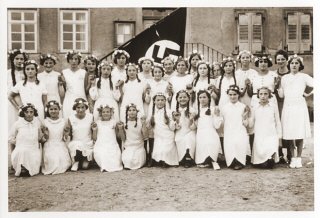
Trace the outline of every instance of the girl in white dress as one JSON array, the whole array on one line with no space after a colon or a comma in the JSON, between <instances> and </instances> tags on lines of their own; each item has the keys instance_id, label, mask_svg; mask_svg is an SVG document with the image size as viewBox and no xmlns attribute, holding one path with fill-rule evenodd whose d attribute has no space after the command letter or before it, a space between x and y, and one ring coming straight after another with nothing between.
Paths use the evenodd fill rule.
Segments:
<instances>
[{"instance_id":1,"label":"girl in white dress","mask_svg":"<svg viewBox=\"0 0 320 218\"><path fill-rule=\"evenodd\" d=\"M73 51L69 51L66 55L67 62L70 64L70 68L62 70L63 77L62 78L64 82L65 80L66 88L65 97L63 103L63 116L66 120L71 114L74 114L74 111L72 110L75 99L80 98L86 99L86 97L84 85L84 80L86 72L84 69L80 69L79 66L81 62L81 53Z\"/></svg>"},{"instance_id":2,"label":"girl in white dress","mask_svg":"<svg viewBox=\"0 0 320 218\"><path fill-rule=\"evenodd\" d=\"M16 100L15 96L19 95L23 104L32 103L38 111L39 119L42 123L44 119L44 106L47 101L47 91L43 83L40 82L37 77L38 71L38 64L33 60L25 61L24 65L23 70L25 77L24 81L19 81L11 90L9 94L9 101L18 109L20 106L21 102L17 101Z\"/></svg>"},{"instance_id":3,"label":"girl in white dress","mask_svg":"<svg viewBox=\"0 0 320 218\"><path fill-rule=\"evenodd\" d=\"M76 113L69 116L64 132L64 140L66 141L70 139L72 140L68 143L68 147L72 162L72 166L71 171L77 171L79 167L79 164L82 169L88 169L90 163L93 159L93 144L92 135L93 115L85 111L88 109L88 104L86 100L78 97L75 101L72 109L76 111Z\"/></svg>"},{"instance_id":4,"label":"girl in white dress","mask_svg":"<svg viewBox=\"0 0 320 218\"><path fill-rule=\"evenodd\" d=\"M10 132L9 138L9 142L14 148L11 155L11 162L13 167L15 171L15 176L32 176L38 174L40 170L41 162L41 150L40 146L39 141L41 141L43 136L41 131L40 124L34 117L38 116L37 111L33 104L28 103L22 107L18 115L23 118L15 122Z\"/></svg>"},{"instance_id":5,"label":"girl in white dress","mask_svg":"<svg viewBox=\"0 0 320 218\"><path fill-rule=\"evenodd\" d=\"M57 101L53 100L47 103L46 108L46 118L44 121L44 126L43 131L46 141L43 148L43 161L42 172L44 175L53 174L58 174L66 172L71 166L71 161L68 149L66 144L63 140L63 135L64 129L66 122L63 118L59 117L60 107L61 109L60 105Z\"/></svg>"},{"instance_id":6,"label":"girl in white dress","mask_svg":"<svg viewBox=\"0 0 320 218\"><path fill-rule=\"evenodd\" d=\"M188 73L192 75L194 79L197 75L197 65L199 61L203 60L203 55L202 55L196 51L193 51L188 58L188 65L189 63Z\"/></svg>"},{"instance_id":7,"label":"girl in white dress","mask_svg":"<svg viewBox=\"0 0 320 218\"><path fill-rule=\"evenodd\" d=\"M145 164L146 160L146 152L144 146L144 142L148 137L148 131L146 127L146 121L145 116L138 120L138 111L136 105L133 104L129 104L126 109L126 113L125 132L126 137L123 143L122 161L125 168L130 169L139 169Z\"/></svg>"},{"instance_id":8,"label":"girl in white dress","mask_svg":"<svg viewBox=\"0 0 320 218\"><path fill-rule=\"evenodd\" d=\"M89 91L91 99L95 101L94 109L93 112L94 120L96 121L100 118L99 113L97 109L102 105L108 105L114 108L114 117L117 122L119 121L119 111L118 102L120 98L121 95L120 90L117 84L113 84L111 76L111 73L113 65L110 63L103 62L98 65L99 74L99 78L97 78L95 82Z\"/></svg>"},{"instance_id":9,"label":"girl in white dress","mask_svg":"<svg viewBox=\"0 0 320 218\"><path fill-rule=\"evenodd\" d=\"M130 55L124 50L116 50L112 55L113 63L114 61L115 66L112 71L111 75L113 84L116 84L120 82L123 83L126 79L126 70L125 68L126 66L129 62Z\"/></svg>"},{"instance_id":10,"label":"girl in white dress","mask_svg":"<svg viewBox=\"0 0 320 218\"><path fill-rule=\"evenodd\" d=\"M144 101L148 102L149 101L150 103L150 96L145 93L147 86L146 82L141 81L137 74L138 74L138 68L135 64L129 63L126 68L127 76L122 88L122 100L120 108L120 119L123 123L125 120L125 116L126 106L131 103L132 103L136 104L139 111L139 115L137 116L141 117L145 115L143 107L143 103Z\"/></svg>"},{"instance_id":11,"label":"girl in white dress","mask_svg":"<svg viewBox=\"0 0 320 218\"><path fill-rule=\"evenodd\" d=\"M173 95L171 105L171 110L175 110L176 106L176 95L180 90L184 90L188 87L187 86L192 89L192 84L193 76L187 73L188 65L187 60L186 60L181 57L180 56L176 62L176 64L177 74L171 77L169 82L172 84L173 90Z\"/></svg>"},{"instance_id":12,"label":"girl in white dress","mask_svg":"<svg viewBox=\"0 0 320 218\"><path fill-rule=\"evenodd\" d=\"M123 123L116 124L116 120L112 119L113 115L113 108L107 105L103 105L98 108L99 114L101 119L97 120L93 127L93 139L96 140L95 145L93 150L94 154L94 158L99 167L101 172L105 171L110 172L119 171L123 169L121 158L121 151L116 139L117 135L124 141L124 136ZM121 130L122 134L119 134Z\"/></svg>"},{"instance_id":13,"label":"girl in white dress","mask_svg":"<svg viewBox=\"0 0 320 218\"><path fill-rule=\"evenodd\" d=\"M148 127L153 128L154 134L154 148L152 154L152 159L157 162L163 167L173 166L177 166L179 164L178 157L177 148L175 144L174 137L174 131L176 128L176 123L172 121L169 117L170 112L166 108L166 96L162 93L157 93L153 98L153 104L152 111L149 116L148 121Z\"/></svg>"},{"instance_id":14,"label":"girl in white dress","mask_svg":"<svg viewBox=\"0 0 320 218\"><path fill-rule=\"evenodd\" d=\"M221 168L217 162L219 152L221 148L221 144L220 141L219 136L216 130L221 126L222 121L222 117L220 116L220 112L217 106L211 106L211 96L209 92L205 90L200 90L197 96L198 102L197 109L198 113L195 119L196 119L197 130L196 135L196 144L195 161L198 167L204 167L208 166L212 164L213 170L218 170Z\"/></svg>"},{"instance_id":15,"label":"girl in white dress","mask_svg":"<svg viewBox=\"0 0 320 218\"><path fill-rule=\"evenodd\" d=\"M282 77L281 82L281 87L279 91L280 97L284 97L284 102L281 119L282 123L283 133L283 139L290 140L290 150L292 158L290 165L291 168L302 168L302 162L301 158L303 145L303 139L311 137L311 132L309 116L306 101L304 97L307 97L313 94L313 89L309 94L304 93L307 86L313 88L313 78L306 74L301 72L304 69L303 60L300 56L295 55L289 57L288 64L288 68L290 69L290 73ZM294 149L297 148L297 156L294 155Z\"/></svg>"},{"instance_id":16,"label":"girl in white dress","mask_svg":"<svg viewBox=\"0 0 320 218\"><path fill-rule=\"evenodd\" d=\"M278 109L274 104L270 104L269 99L271 96L271 91L266 87L262 87L257 91L257 95L260 101L259 105L255 105L252 109L251 115L249 120L250 126L254 125L254 129L255 135L252 153L252 163L257 166L270 168L273 169L275 162L279 161L278 149L280 145L280 141L282 137L282 132L280 119Z\"/></svg>"},{"instance_id":17,"label":"girl in white dress","mask_svg":"<svg viewBox=\"0 0 320 218\"><path fill-rule=\"evenodd\" d=\"M228 167L232 167L236 170L242 169L246 164L246 159L247 149L249 146L249 139L248 134L246 128L248 124L248 115L250 108L239 101L240 91L239 87L235 85L231 85L227 91L230 101L223 106L221 110L224 122L224 151L226 162Z\"/></svg>"},{"instance_id":18,"label":"girl in white dress","mask_svg":"<svg viewBox=\"0 0 320 218\"><path fill-rule=\"evenodd\" d=\"M93 113L94 107L94 100L90 97L89 92L90 88L95 84L95 80L99 77L98 72L98 66L99 60L93 55L89 55L84 58L84 64L86 72L84 82L85 91L89 107L90 114L91 113Z\"/></svg>"},{"instance_id":19,"label":"girl in white dress","mask_svg":"<svg viewBox=\"0 0 320 218\"><path fill-rule=\"evenodd\" d=\"M57 63L57 59L54 55L50 54L44 54L40 56L40 65L44 66L44 71L38 74L38 78L40 82L44 84L46 88L48 93L47 96L47 101L53 101L51 100L57 101L60 105L62 101L63 103L64 94L65 96L65 91L64 86L65 84L62 79L62 73L58 72L53 69L56 63Z\"/></svg>"},{"instance_id":20,"label":"girl in white dress","mask_svg":"<svg viewBox=\"0 0 320 218\"><path fill-rule=\"evenodd\" d=\"M192 108L189 107L190 97L186 90L181 90L177 93L176 101L177 99L176 109L173 113L173 119L178 125L178 126L175 132L175 140L178 152L179 164L187 168L191 167L194 163L195 154L196 140L196 131L195 133L196 126L194 123L194 118L195 114Z\"/></svg>"}]
</instances>

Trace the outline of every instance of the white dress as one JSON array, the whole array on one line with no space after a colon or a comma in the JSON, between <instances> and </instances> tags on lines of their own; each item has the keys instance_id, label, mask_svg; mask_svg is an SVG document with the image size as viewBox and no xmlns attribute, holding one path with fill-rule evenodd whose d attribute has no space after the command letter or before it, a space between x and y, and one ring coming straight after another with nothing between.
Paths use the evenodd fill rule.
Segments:
<instances>
[{"instance_id":1,"label":"white dress","mask_svg":"<svg viewBox=\"0 0 320 218\"><path fill-rule=\"evenodd\" d=\"M120 80L125 81L127 77L126 72L126 70L124 69L121 70L116 66L112 71L111 73L112 81L114 85L117 84L118 81Z\"/></svg>"},{"instance_id":2,"label":"white dress","mask_svg":"<svg viewBox=\"0 0 320 218\"><path fill-rule=\"evenodd\" d=\"M114 109L114 117L116 121L119 121L119 109L117 101L119 101L120 95L121 95L119 89L117 90L114 86L112 91L110 85L109 78L106 79L101 77L101 86L99 89L97 86L98 79L96 79L96 84L95 86L90 88L89 91L90 96L95 102L93 113L94 119L95 121L99 119L99 113L97 109L102 105L104 105L102 106L108 105Z\"/></svg>"},{"instance_id":3,"label":"white dress","mask_svg":"<svg viewBox=\"0 0 320 218\"><path fill-rule=\"evenodd\" d=\"M19 176L21 172L21 164L30 172L28 173L32 176L37 174L40 172L41 160L41 150L39 142L40 122L35 119L33 121L29 122L24 119L20 119L15 122L11 130L10 134L9 139L16 139L15 149L13 151L11 155L11 159L12 165L15 171L15 176Z\"/></svg>"},{"instance_id":4,"label":"white dress","mask_svg":"<svg viewBox=\"0 0 320 218\"><path fill-rule=\"evenodd\" d=\"M68 118L71 114L75 114L75 113L72 109L75 99L80 98L82 98L86 100L86 96L84 86L84 80L86 72L86 71L82 69L78 69L78 70L74 72L69 69L63 69L62 73L66 81L66 89L65 96L63 104L63 116L64 118Z\"/></svg>"},{"instance_id":5,"label":"white dress","mask_svg":"<svg viewBox=\"0 0 320 218\"><path fill-rule=\"evenodd\" d=\"M96 162L99 166L101 171L105 170L106 171L110 172L119 171L123 169L123 166L121 160L121 151L117 142L115 129L116 123L114 120L106 121L98 120L97 123L98 130L97 135L97 139L95 143L93 151L94 153L94 158Z\"/></svg>"},{"instance_id":6,"label":"white dress","mask_svg":"<svg viewBox=\"0 0 320 218\"><path fill-rule=\"evenodd\" d=\"M175 110L176 108L176 94L181 90L186 90L186 86L190 84L192 84L193 78L193 76L189 74L185 74L187 75L181 77L176 75L171 77L169 82L172 84L174 94L172 98L171 106L171 110Z\"/></svg>"},{"instance_id":7,"label":"white dress","mask_svg":"<svg viewBox=\"0 0 320 218\"><path fill-rule=\"evenodd\" d=\"M132 169L138 169L142 167L145 164L146 160L146 152L144 146L144 140L142 134L142 126L138 119L137 127L134 127L136 123L135 121L128 121L127 126L128 124L128 129L124 130L126 131L126 139L123 143L124 147L124 149L122 153L122 161L125 168Z\"/></svg>"},{"instance_id":8,"label":"white dress","mask_svg":"<svg viewBox=\"0 0 320 218\"><path fill-rule=\"evenodd\" d=\"M243 123L242 116L243 112L244 114L245 105L239 101L234 104L230 102L225 104L221 112L223 116L224 122L224 150L227 166L230 166L233 160L233 159L237 159L241 164L246 165L246 158L247 150L249 146L249 137L246 128Z\"/></svg>"},{"instance_id":9,"label":"white dress","mask_svg":"<svg viewBox=\"0 0 320 218\"><path fill-rule=\"evenodd\" d=\"M202 90L208 90L208 87L211 85L215 84L215 80L214 79L210 79L209 83L208 85L208 80L207 78L203 80L201 80L200 77L196 84L193 88L193 89L195 93L195 100L193 104L193 108L196 109L198 107L198 103L197 96L199 91ZM214 105L214 102L212 98L211 101L211 105Z\"/></svg>"},{"instance_id":10,"label":"white dress","mask_svg":"<svg viewBox=\"0 0 320 218\"><path fill-rule=\"evenodd\" d=\"M275 162L279 161L278 149L279 147L279 141L282 137L282 133L281 124L279 116L278 108L273 104L268 103L264 106L260 104L256 106L252 109L252 119L253 121L255 134L252 155L252 164L259 164L263 163L269 159L275 152Z\"/></svg>"},{"instance_id":11,"label":"white dress","mask_svg":"<svg viewBox=\"0 0 320 218\"><path fill-rule=\"evenodd\" d=\"M250 80L251 76L257 74L257 71L253 69L249 68L249 69L245 71L240 68L239 69L235 71L235 75L237 80L237 83L239 87L241 92L243 92L246 87L245 86L245 80L248 79ZM251 96L250 98L247 92L246 92L243 97L240 98L240 102L241 102L248 106L251 106Z\"/></svg>"},{"instance_id":12,"label":"white dress","mask_svg":"<svg viewBox=\"0 0 320 218\"><path fill-rule=\"evenodd\" d=\"M295 74L291 73L283 76L281 81L282 91L280 89L279 91L284 93L278 95L284 95L284 102L281 119L282 123L283 133L283 139L290 140L299 139L303 139L311 137L311 132L309 116L306 101L303 95L306 86L313 87L313 78L308 75L304 73L299 72Z\"/></svg>"},{"instance_id":13,"label":"white dress","mask_svg":"<svg viewBox=\"0 0 320 218\"><path fill-rule=\"evenodd\" d=\"M41 83L45 85L46 88L48 93L47 96L47 101L55 100L56 101L60 104L61 104L58 86L58 78L61 74L61 73L54 71L52 71L49 73L45 71L38 74L38 78Z\"/></svg>"},{"instance_id":14,"label":"white dress","mask_svg":"<svg viewBox=\"0 0 320 218\"><path fill-rule=\"evenodd\" d=\"M68 147L71 158L73 163L74 163L74 158L76 155L76 150L77 150L81 151L83 156L87 158L88 161L91 161L93 158L93 143L91 135L91 124L93 120L93 115L89 113L86 113L85 117L82 119L77 118L75 114L71 115L70 114L69 120L71 125L72 131L72 140L69 142Z\"/></svg>"},{"instance_id":15,"label":"white dress","mask_svg":"<svg viewBox=\"0 0 320 218\"><path fill-rule=\"evenodd\" d=\"M27 103L31 103L34 105L38 112L38 117L42 123L44 119L44 107L42 99L42 96L47 95L47 91L43 83L41 83L41 82L37 84L34 82L29 82L27 81L25 85L23 85L24 81L20 81L12 88L12 92L19 94L22 102L25 106Z\"/></svg>"},{"instance_id":16,"label":"white dress","mask_svg":"<svg viewBox=\"0 0 320 218\"><path fill-rule=\"evenodd\" d=\"M155 108L155 115L154 113L155 125L153 130L154 132L154 149L152 153L152 159L158 162L163 161L169 165L178 165L179 163L178 159L177 148L174 139L174 132L175 126L171 119L170 121L169 119L169 124L165 124L164 115L164 109L159 109ZM167 112L168 115L171 112ZM170 115L169 118L170 120Z\"/></svg>"},{"instance_id":17,"label":"white dress","mask_svg":"<svg viewBox=\"0 0 320 218\"><path fill-rule=\"evenodd\" d=\"M44 126L48 127L49 134L49 138L44 145L43 152L43 158L44 164L42 167L42 173L46 175L51 174L58 174L63 173L67 171L71 165L71 161L68 149L66 143L62 140L64 128L66 121L60 117L58 120L53 120L47 117L44 121Z\"/></svg>"},{"instance_id":18,"label":"white dress","mask_svg":"<svg viewBox=\"0 0 320 218\"><path fill-rule=\"evenodd\" d=\"M146 84L142 81L138 82L138 80L136 79L132 81L128 80L128 82L123 84L123 96L120 108L120 120L124 122L125 122L125 118L126 106L132 103L136 105L138 110L139 110L138 116L140 117L144 115L143 102L143 94Z\"/></svg>"},{"instance_id":19,"label":"white dress","mask_svg":"<svg viewBox=\"0 0 320 218\"><path fill-rule=\"evenodd\" d=\"M222 117L218 117L214 115L213 116L214 108L215 107L211 107L211 115L206 115L205 112L209 109L206 107L204 108L200 108L200 116L197 121L196 144L195 160L196 164L202 164L209 157L213 158L212 159L212 160L217 161L218 155L221 149L221 145L220 141L219 136L216 130L217 129L219 128L222 122Z\"/></svg>"},{"instance_id":20,"label":"white dress","mask_svg":"<svg viewBox=\"0 0 320 218\"><path fill-rule=\"evenodd\" d=\"M195 155L196 139L196 131L190 129L189 124L190 120L189 119L185 114L186 108L179 108L179 112L181 113L179 124L181 127L180 129L176 130L175 135L175 140L178 154L179 162L182 160L186 153L186 150L189 149L189 153L192 159L194 159ZM190 108L189 114L193 112Z\"/></svg>"},{"instance_id":21,"label":"white dress","mask_svg":"<svg viewBox=\"0 0 320 218\"><path fill-rule=\"evenodd\" d=\"M226 103L230 102L229 97L227 93L228 88L229 90L230 85L235 85L234 77L233 76L229 77L224 76L221 83L220 94L219 107L220 111ZM220 75L216 81L216 85L215 85L217 89L219 89L220 79L221 81L221 77Z\"/></svg>"}]
</instances>

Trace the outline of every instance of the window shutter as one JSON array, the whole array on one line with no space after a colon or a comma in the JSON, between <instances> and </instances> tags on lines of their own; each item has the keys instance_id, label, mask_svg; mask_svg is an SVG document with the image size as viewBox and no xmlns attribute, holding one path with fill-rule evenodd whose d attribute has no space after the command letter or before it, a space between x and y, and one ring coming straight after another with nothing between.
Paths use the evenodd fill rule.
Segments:
<instances>
[{"instance_id":1,"label":"window shutter","mask_svg":"<svg viewBox=\"0 0 320 218\"><path fill-rule=\"evenodd\" d=\"M239 14L239 21L238 32L238 36L239 50L251 50L249 47L249 16L246 14Z\"/></svg>"},{"instance_id":2,"label":"window shutter","mask_svg":"<svg viewBox=\"0 0 320 218\"><path fill-rule=\"evenodd\" d=\"M262 18L261 14L252 14L252 51L255 52L261 52L262 48L263 33L262 32Z\"/></svg>"},{"instance_id":3,"label":"window shutter","mask_svg":"<svg viewBox=\"0 0 320 218\"><path fill-rule=\"evenodd\" d=\"M288 22L287 35L288 51L294 51L292 52L297 53L299 52L299 48L298 29L298 15L294 14L288 14Z\"/></svg>"},{"instance_id":4,"label":"window shutter","mask_svg":"<svg viewBox=\"0 0 320 218\"><path fill-rule=\"evenodd\" d=\"M301 26L301 46L300 48L301 52L308 51L310 51L311 41L311 22L310 15L308 14L302 14L300 18Z\"/></svg>"}]
</instances>

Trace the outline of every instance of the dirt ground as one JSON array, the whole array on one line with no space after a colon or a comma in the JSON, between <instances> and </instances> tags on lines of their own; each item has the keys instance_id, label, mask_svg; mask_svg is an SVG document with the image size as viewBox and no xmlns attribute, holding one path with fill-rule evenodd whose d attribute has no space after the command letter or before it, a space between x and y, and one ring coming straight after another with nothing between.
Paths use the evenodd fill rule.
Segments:
<instances>
[{"instance_id":1,"label":"dirt ground","mask_svg":"<svg viewBox=\"0 0 320 218\"><path fill-rule=\"evenodd\" d=\"M314 167L313 138L305 141L306 146L303 152L303 169L291 169L286 165L278 165L272 170L257 169L248 166L240 171L224 168L218 172L208 168L199 168L195 167L187 169L180 167L166 169L162 168L143 168L135 171L127 170L110 173L101 173L98 168L76 172L68 172L64 174L47 176L41 175L28 178L19 178L9 175L9 212L22 211L314 211Z\"/></svg>"}]
</instances>

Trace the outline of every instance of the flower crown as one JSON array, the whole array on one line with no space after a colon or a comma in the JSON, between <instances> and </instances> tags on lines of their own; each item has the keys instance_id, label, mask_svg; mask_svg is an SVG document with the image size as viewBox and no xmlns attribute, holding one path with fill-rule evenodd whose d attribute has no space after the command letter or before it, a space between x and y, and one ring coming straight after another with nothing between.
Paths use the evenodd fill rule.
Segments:
<instances>
[{"instance_id":1,"label":"flower crown","mask_svg":"<svg viewBox=\"0 0 320 218\"><path fill-rule=\"evenodd\" d=\"M99 71L101 68L101 67L106 66L111 66L109 67L113 68L113 64L108 62L102 62L98 65L97 69L98 68Z\"/></svg>"},{"instance_id":2,"label":"flower crown","mask_svg":"<svg viewBox=\"0 0 320 218\"><path fill-rule=\"evenodd\" d=\"M272 59L270 55L264 54L264 56L260 57L256 57L255 60L255 62L262 60L270 60L268 61L272 62Z\"/></svg>"},{"instance_id":3,"label":"flower crown","mask_svg":"<svg viewBox=\"0 0 320 218\"><path fill-rule=\"evenodd\" d=\"M176 64L182 61L186 62L187 63L188 63L188 59L184 58L181 56L180 55L175 63Z\"/></svg>"},{"instance_id":4,"label":"flower crown","mask_svg":"<svg viewBox=\"0 0 320 218\"><path fill-rule=\"evenodd\" d=\"M82 57L82 56L80 52L77 52L74 50L70 51L69 51L65 54L65 58L67 58L71 56L72 57L74 55L76 55L80 57L81 59Z\"/></svg>"},{"instance_id":5,"label":"flower crown","mask_svg":"<svg viewBox=\"0 0 320 218\"><path fill-rule=\"evenodd\" d=\"M152 61L151 62L153 66L154 63L154 59L151 57L142 57L138 60L138 64L140 65L146 60Z\"/></svg>"},{"instance_id":6,"label":"flower crown","mask_svg":"<svg viewBox=\"0 0 320 218\"><path fill-rule=\"evenodd\" d=\"M222 62L220 66L222 67L228 62L232 62L234 66L236 65L236 61L231 57L230 56L226 58L223 58Z\"/></svg>"},{"instance_id":7,"label":"flower crown","mask_svg":"<svg viewBox=\"0 0 320 218\"><path fill-rule=\"evenodd\" d=\"M227 93L230 91L235 91L239 93L240 91L239 87L236 85L230 85L228 89L227 88Z\"/></svg>"},{"instance_id":8,"label":"flower crown","mask_svg":"<svg viewBox=\"0 0 320 218\"><path fill-rule=\"evenodd\" d=\"M48 59L51 59L55 61L56 63L57 61L57 57L49 53L45 54L40 55L40 61L44 61Z\"/></svg>"},{"instance_id":9,"label":"flower crown","mask_svg":"<svg viewBox=\"0 0 320 218\"><path fill-rule=\"evenodd\" d=\"M156 67L160 68L164 73L164 70L163 65L156 62L154 62L154 66L152 66L152 70L153 69Z\"/></svg>"},{"instance_id":10,"label":"flower crown","mask_svg":"<svg viewBox=\"0 0 320 218\"><path fill-rule=\"evenodd\" d=\"M174 65L175 62L173 58L169 56L165 57L165 58L161 60L161 64L163 65L166 60L168 60L172 62Z\"/></svg>"},{"instance_id":11,"label":"flower crown","mask_svg":"<svg viewBox=\"0 0 320 218\"><path fill-rule=\"evenodd\" d=\"M39 69L39 65L37 64L35 60L28 60L24 62L24 66L30 65L31 64L35 65L36 68Z\"/></svg>"},{"instance_id":12,"label":"flower crown","mask_svg":"<svg viewBox=\"0 0 320 218\"><path fill-rule=\"evenodd\" d=\"M53 100L49 101L46 105L45 110L45 112L47 112L49 107L52 106L57 105L60 109L61 107L61 106L57 101Z\"/></svg>"},{"instance_id":13,"label":"flower crown","mask_svg":"<svg viewBox=\"0 0 320 218\"><path fill-rule=\"evenodd\" d=\"M21 105L19 109L19 113L22 111L27 109L28 108L33 108L31 109L36 110L35 106L33 105L35 104L29 103L28 103L24 105Z\"/></svg>"},{"instance_id":14,"label":"flower crown","mask_svg":"<svg viewBox=\"0 0 320 218\"><path fill-rule=\"evenodd\" d=\"M139 66L133 63L128 63L125 67L125 69L128 69L129 66L133 66L137 69L135 70L139 70Z\"/></svg>"},{"instance_id":15,"label":"flower crown","mask_svg":"<svg viewBox=\"0 0 320 218\"><path fill-rule=\"evenodd\" d=\"M105 105L100 105L97 109L98 112L101 113L102 113L102 110L106 108L109 108L113 114L114 108L110 106L107 104Z\"/></svg>"},{"instance_id":16,"label":"flower crown","mask_svg":"<svg viewBox=\"0 0 320 218\"><path fill-rule=\"evenodd\" d=\"M250 51L246 50L241 50L243 51L240 51L237 57L237 61L240 62L241 60L241 56L244 54L248 54L250 56L250 60L253 60L254 58L254 57Z\"/></svg>"},{"instance_id":17,"label":"flower crown","mask_svg":"<svg viewBox=\"0 0 320 218\"><path fill-rule=\"evenodd\" d=\"M125 55L128 60L130 57L129 53L127 51L123 50L117 50L113 52L115 53L112 54L112 59L114 59L116 55L121 54Z\"/></svg>"},{"instance_id":18,"label":"flower crown","mask_svg":"<svg viewBox=\"0 0 320 218\"><path fill-rule=\"evenodd\" d=\"M88 106L88 103L85 99L79 98L78 97L75 101L74 105L79 104L84 104Z\"/></svg>"},{"instance_id":19,"label":"flower crown","mask_svg":"<svg viewBox=\"0 0 320 218\"><path fill-rule=\"evenodd\" d=\"M294 59L300 60L303 65L303 58L299 56L296 54L292 55L288 57L288 62L293 60Z\"/></svg>"},{"instance_id":20,"label":"flower crown","mask_svg":"<svg viewBox=\"0 0 320 218\"><path fill-rule=\"evenodd\" d=\"M204 55L200 53L196 50L193 50L190 54L189 52L188 61L190 59L192 55L198 55L202 61L203 59L204 61Z\"/></svg>"},{"instance_id":21,"label":"flower crown","mask_svg":"<svg viewBox=\"0 0 320 218\"><path fill-rule=\"evenodd\" d=\"M89 54L91 55L87 55L83 60L85 61L89 60L93 60L97 62L99 61L97 57L93 55Z\"/></svg>"},{"instance_id":22,"label":"flower crown","mask_svg":"<svg viewBox=\"0 0 320 218\"><path fill-rule=\"evenodd\" d=\"M21 49L14 49L8 52L8 56L10 59L14 57L13 56L17 55L18 54L22 54L28 58L28 54L24 51Z\"/></svg>"},{"instance_id":23,"label":"flower crown","mask_svg":"<svg viewBox=\"0 0 320 218\"><path fill-rule=\"evenodd\" d=\"M131 107L134 107L138 112L137 106L133 103L131 103L127 105L126 108L127 109Z\"/></svg>"},{"instance_id":24,"label":"flower crown","mask_svg":"<svg viewBox=\"0 0 320 218\"><path fill-rule=\"evenodd\" d=\"M198 60L196 67L197 67L201 64L206 64L210 69L212 67L208 61L200 60L199 62Z\"/></svg>"},{"instance_id":25,"label":"flower crown","mask_svg":"<svg viewBox=\"0 0 320 218\"><path fill-rule=\"evenodd\" d=\"M155 99L155 97L160 96L162 96L166 98L165 94L161 92L159 92L155 94L153 98Z\"/></svg>"}]
</instances>

